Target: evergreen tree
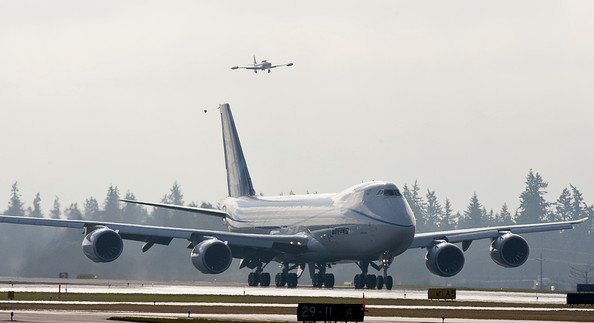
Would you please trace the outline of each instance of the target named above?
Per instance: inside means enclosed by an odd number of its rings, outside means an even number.
[[[104,214],[103,219],[113,221],[120,221],[121,219],[120,197],[119,190],[117,186],[110,185],[107,191],[107,195],[104,204]]]
[[[468,206],[465,212],[464,211],[464,216],[462,220],[462,226],[467,227],[479,227],[485,225],[485,213],[484,208],[479,201],[478,196],[475,192],[471,198]]]
[[[83,220],[82,213],[79,209],[77,203],[72,203],[64,212],[67,219],[76,220]]]
[[[140,205],[133,203],[125,203],[122,212],[123,221],[127,222],[142,223],[146,223],[147,221],[148,214],[144,207]],[[132,200],[136,200],[135,196],[132,192],[128,191],[125,195],[125,199]]]
[[[403,188],[403,194],[410,206],[413,213],[417,220],[417,225],[421,230],[425,230],[427,228],[426,209],[426,205],[420,192],[420,188],[416,180],[411,191],[406,184]]]
[[[539,173],[534,173],[531,168],[526,178],[526,187],[520,196],[520,206],[518,210],[518,214],[517,223],[537,223],[547,219],[549,203],[544,198],[545,190],[549,184],[544,181]]]
[[[443,209],[436,195],[435,191],[429,190],[428,188],[426,196],[426,209],[427,229],[441,229],[445,227]]]
[[[43,214],[41,208],[41,199],[39,191],[38,194],[37,192],[33,201],[33,208],[30,210],[29,215],[33,217],[43,217]]]
[[[447,197],[445,202],[444,209],[444,225],[443,229],[447,230],[456,228],[456,219],[453,213],[453,211],[450,200]]]
[[[6,209],[5,214],[14,216],[19,215],[21,216],[25,214],[23,206],[23,202],[21,200],[21,195],[20,195],[18,187],[17,182],[16,182],[12,184],[11,193],[9,201],[7,211]]]
[[[582,193],[574,186],[570,185],[572,195],[571,208],[571,215],[570,219],[580,219],[588,215],[586,210],[587,206],[584,200]]]
[[[501,209],[498,214],[497,221],[496,219],[496,224],[501,225],[505,225],[514,224],[513,218],[510,212],[506,203],[504,203]]]
[[[59,219],[61,215],[61,210],[60,201],[58,196],[56,196],[54,201],[53,203],[53,207],[50,211],[50,217],[55,219]]]
[[[571,192],[568,188],[564,188],[562,192],[559,197],[555,203],[555,211],[551,217],[550,215],[548,221],[564,221],[572,219],[572,213],[573,209]]]
[[[94,220],[98,219],[100,211],[98,202],[94,197],[90,197],[85,200],[84,209],[84,217],[87,219]]]
[[[180,185],[175,181],[172,186],[170,190],[170,192],[168,196],[168,200],[170,204],[178,205],[182,206],[183,204],[184,206],[183,195],[181,191]]]

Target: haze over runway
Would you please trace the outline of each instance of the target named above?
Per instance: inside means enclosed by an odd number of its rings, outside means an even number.
[[[451,200],[456,210],[462,210],[473,192],[478,192],[484,205],[497,209],[506,201],[514,211],[528,168],[540,172],[550,185],[548,190],[552,199],[570,183],[580,188],[588,202],[594,197],[594,152],[590,147],[594,132],[594,97],[590,89],[594,79],[594,4],[586,1],[536,1],[481,3],[471,1],[418,3],[387,1],[365,3],[340,1],[285,3],[258,1],[249,3],[184,1],[172,3],[144,1],[90,3],[74,1],[17,1],[0,3],[0,41],[3,45],[0,63],[0,145],[3,150],[0,205],[7,205],[10,185],[17,180],[25,203],[30,204],[36,192],[41,192],[46,213],[57,194],[65,205],[93,196],[101,198],[110,183],[135,193],[139,199],[158,201],[176,179],[181,184],[187,200],[217,202],[227,194],[218,113],[213,113],[219,103],[232,103],[256,189],[269,195],[281,192],[333,192],[361,181],[382,180],[408,184],[418,180]],[[273,73],[234,73],[228,67],[254,55],[279,62],[292,61],[295,67]]]

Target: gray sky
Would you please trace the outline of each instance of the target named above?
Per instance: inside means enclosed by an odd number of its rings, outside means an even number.
[[[109,184],[117,184],[122,192],[130,190],[140,199],[158,201],[176,179],[181,185],[187,201],[219,201],[227,194],[217,104],[230,102],[256,190],[268,194],[311,191],[334,192],[365,180],[385,180],[409,184],[417,178],[422,186],[436,190],[441,198],[450,197],[456,209],[463,210],[474,190],[486,207],[498,210],[505,201],[515,210],[527,171],[532,167],[550,183],[548,200],[554,200],[569,182],[581,189],[589,203],[594,202],[594,154],[591,143],[594,133],[594,2],[588,1],[322,1],[100,1],[0,1],[0,146],[3,152],[0,170],[0,209],[6,209],[11,183],[18,180],[25,203],[29,206],[35,193],[41,191],[45,213],[57,194],[64,206],[94,196],[102,201]],[[271,74],[229,70],[232,65],[251,63],[252,55],[278,63],[295,62],[295,67],[274,70]]]

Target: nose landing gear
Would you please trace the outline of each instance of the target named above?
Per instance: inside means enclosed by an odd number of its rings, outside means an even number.
[[[356,289],[376,289],[380,290],[384,288],[384,286],[386,290],[391,290],[393,286],[393,276],[388,275],[387,271],[392,261],[385,261],[382,258],[382,266],[378,265],[372,262],[365,261],[361,261],[356,263],[361,270],[361,274],[358,274],[354,276],[353,284]],[[383,275],[368,274],[369,264],[378,271],[383,269]]]

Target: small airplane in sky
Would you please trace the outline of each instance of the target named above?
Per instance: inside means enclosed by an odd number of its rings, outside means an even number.
[[[253,61],[253,65],[241,66],[234,66],[230,69],[235,70],[241,68],[252,70],[257,74],[258,70],[263,70],[261,71],[267,70],[269,74],[270,73],[272,68],[274,68],[284,66],[293,66],[293,63],[282,64],[278,65],[273,65],[269,62],[266,60],[262,60],[259,64],[257,61],[254,54]]]

